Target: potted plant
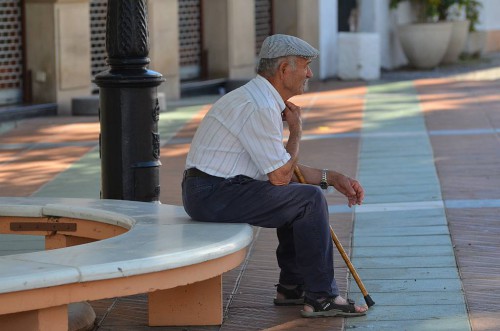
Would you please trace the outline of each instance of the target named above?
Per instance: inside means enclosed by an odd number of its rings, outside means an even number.
[[[480,23],[479,18],[479,10],[482,6],[482,3],[478,0],[465,0],[465,12],[467,20],[470,22],[469,28],[469,32],[467,40],[463,51],[466,56],[475,57],[480,57],[483,50],[486,44],[486,40],[487,34],[485,31],[478,31],[476,26]]]
[[[441,21],[452,21],[452,30],[447,49],[444,56],[443,55],[442,63],[453,63],[457,61],[465,45],[469,31],[470,21],[464,17],[464,8],[469,0],[441,0],[438,6],[438,19]]]
[[[409,2],[414,12],[416,12],[416,22],[404,25],[398,27],[398,33],[402,48],[411,65],[420,69],[429,69],[433,68],[439,64],[445,55],[451,35],[452,27],[452,23],[445,21],[439,21],[439,11],[442,0],[391,0],[389,4],[391,9],[395,9],[403,2]]]
[[[412,5],[412,9],[416,9],[416,18],[417,22],[422,23],[431,22],[435,22],[436,18],[438,14],[438,7],[441,0],[390,0],[389,5],[391,9],[396,9],[399,5],[399,4],[404,2],[408,2]]]

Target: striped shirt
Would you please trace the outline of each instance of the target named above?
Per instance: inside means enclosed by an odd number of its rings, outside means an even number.
[[[213,105],[202,121],[193,139],[186,161],[186,169],[194,167],[211,175],[226,178],[238,175],[245,175],[258,180],[268,180],[267,174],[279,168],[288,162],[291,157],[285,149],[283,142],[283,123],[281,115],[281,111],[285,109],[285,103],[277,91],[266,78],[258,76],[238,89],[232,91],[221,98]]]

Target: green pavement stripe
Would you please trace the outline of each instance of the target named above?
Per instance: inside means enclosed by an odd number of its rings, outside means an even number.
[[[158,125],[161,141],[162,146],[166,145],[177,133],[184,125],[192,119],[195,114],[199,112],[204,105],[196,105],[190,106],[179,107],[171,111],[160,114],[160,119]]]
[[[382,247],[387,246],[394,247],[398,247],[418,245],[451,245],[451,239],[449,234],[439,235],[413,236],[390,236],[390,230],[388,230],[385,236],[372,237],[364,238],[360,236],[355,235],[353,242],[355,247],[359,246]],[[376,250],[374,247],[374,254],[376,254]],[[360,226],[357,224],[356,228]]]
[[[96,145],[95,141],[77,141],[75,142],[68,142],[46,143],[42,142],[42,143],[35,142],[25,143],[20,143],[6,144],[0,143],[0,150],[6,150],[29,149],[38,149],[36,150],[45,149],[49,149],[61,147],[92,147]]]
[[[363,115],[358,167],[358,177],[366,191],[365,205],[356,207],[353,237],[353,249],[352,260],[372,298],[376,304],[365,317],[346,319],[346,329],[367,330],[470,330],[464,296],[445,215],[439,181],[433,159],[432,148],[413,82],[378,82],[368,87]],[[349,288],[352,298],[363,301],[357,284],[351,279]],[[401,132],[410,133],[404,136]]]
[[[372,222],[376,226],[378,226],[378,222],[396,222],[402,226],[409,223],[411,221],[416,222],[417,225],[420,220],[429,219],[434,219],[445,220],[445,213],[443,208],[434,208],[432,209],[422,210],[417,214],[410,213],[406,210],[386,212],[364,214],[360,213],[356,215],[356,222],[364,222],[368,223]]]
[[[54,179],[47,183],[31,195],[35,197],[56,197],[79,198],[100,198],[100,168],[99,147],[97,146],[83,156],[66,170],[57,175]]]
[[[454,256],[443,256],[439,255],[421,256],[408,256],[390,257],[378,256],[376,247],[373,247],[372,256],[368,257],[354,257],[353,259],[358,267],[359,269],[366,268],[387,268],[391,270],[395,270],[399,268],[422,267],[427,267],[431,268],[438,267],[456,267],[456,264]]]
[[[409,246],[399,247],[401,246],[392,247],[388,246],[384,247],[371,247],[367,246],[354,248],[352,256],[356,258],[372,257],[375,248],[377,252],[377,256],[382,257],[400,257],[417,256],[442,255],[448,255],[452,256],[454,253],[453,248],[448,245],[429,245],[422,247]]]
[[[437,304],[442,305],[451,305],[456,304],[456,300],[460,300],[461,294],[460,292],[436,292],[430,296],[428,292],[427,295],[422,295],[414,293],[408,292],[404,293],[399,292],[395,292],[391,293],[377,293],[377,301],[375,306],[372,307],[379,308],[379,302],[382,307],[380,310],[384,310],[386,305],[387,306],[403,305],[400,303],[405,302],[409,303],[409,307],[415,307],[421,305],[433,305]],[[368,314],[366,320],[371,320],[370,314],[369,316]]]
[[[360,227],[364,229],[373,228],[377,228],[381,226],[386,227],[403,227],[424,226],[443,225],[447,225],[447,221],[444,217],[432,216],[427,217],[411,218],[400,217],[398,218],[384,218],[380,219],[375,222],[372,220],[364,218],[360,221],[359,219],[355,222],[359,223]],[[408,210],[404,212],[408,215]],[[371,213],[367,213],[368,215]]]
[[[439,197],[437,196],[436,191],[432,192],[421,193],[417,192],[409,192],[405,191],[403,192],[390,195],[385,195],[383,196],[374,194],[370,197],[365,199],[366,204],[373,203],[406,202],[416,202],[420,201],[431,200],[440,201]]]
[[[386,202],[380,202],[368,204],[366,203],[360,206],[355,206],[355,212],[359,214],[362,213],[374,213],[372,212],[386,213],[404,210],[408,212],[419,210],[430,210],[438,208],[442,209],[445,206],[442,200],[435,199],[424,201],[415,201],[415,198],[410,201]],[[373,191],[378,191],[379,193],[383,191],[384,187],[377,185],[378,189]],[[412,191],[405,190],[405,194]],[[367,192],[372,192],[371,190]]]
[[[3,134],[8,132],[17,127],[17,123],[14,121],[8,121],[6,122],[0,121],[0,134]]]
[[[389,305],[382,307],[377,307],[367,316],[356,318],[360,321],[365,321],[369,323],[374,319],[377,319],[377,323],[384,321],[410,321],[416,324],[423,320],[435,319],[435,315],[440,315],[440,317],[447,320],[462,319],[468,315],[464,306],[459,304],[440,304],[418,305],[416,304],[412,306],[407,306]],[[377,329],[372,328],[372,330],[389,330],[383,328]],[[425,293],[428,295],[432,295],[432,293]],[[405,330],[399,328],[394,330]],[[436,328],[432,330],[441,330]],[[467,330],[461,328],[459,330]],[[358,330],[357,325],[355,330]]]
[[[377,329],[374,329],[371,322],[360,322],[356,324],[356,331],[392,330],[417,331],[434,331],[438,330],[443,331],[471,331],[470,327],[468,324],[468,319],[466,315],[464,316],[461,315],[457,316],[443,316],[441,319],[437,320],[433,318],[409,320],[404,321],[399,319],[395,321],[379,321],[377,324]],[[418,310],[415,309],[414,314],[418,314]]]
[[[384,236],[388,235],[395,236],[407,236],[438,235],[440,234],[445,235],[449,234],[448,226],[439,225],[437,226],[424,226],[402,227],[394,227],[390,226],[385,228],[380,226],[376,228],[371,227],[369,228],[359,227],[357,230],[356,235],[364,238],[364,240],[370,240],[366,237]]]
[[[440,293],[461,293],[462,288],[462,284],[459,279],[455,278],[423,279],[416,279],[373,279],[363,280],[363,282],[367,288],[369,288],[371,293],[419,293],[424,296],[439,292]],[[400,303],[411,306],[413,303],[408,301]],[[351,284],[352,292],[355,292],[356,284]],[[462,304],[461,300],[456,301],[452,304]]]
[[[58,197],[81,198],[100,198],[100,167],[99,148],[97,146],[77,161],[72,164],[67,170],[57,175],[54,179],[43,186],[31,196],[42,197]],[[190,106],[179,107],[172,111],[161,113],[158,125],[162,146],[166,145],[188,121],[192,119],[195,114],[200,111],[202,105]]]
[[[386,282],[390,282],[393,280],[402,279],[412,281],[427,279],[434,279],[445,278],[443,279],[455,278],[458,276],[458,272],[455,266],[445,267],[437,266],[439,267],[413,267],[392,269],[384,268],[357,268],[358,273],[362,279],[379,280],[383,280]],[[379,297],[390,293],[384,293],[378,292],[377,295],[377,305],[381,299]],[[351,284],[355,287],[351,287],[353,292],[359,292],[359,289],[353,284]],[[420,293],[410,293],[414,296],[420,296]],[[398,304],[403,304],[402,300],[397,300]],[[370,293],[374,290],[370,288]],[[456,301],[451,302],[456,304]],[[407,303],[411,304],[413,303],[409,302]]]

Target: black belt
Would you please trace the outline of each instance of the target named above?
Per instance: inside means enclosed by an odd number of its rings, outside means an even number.
[[[185,177],[215,177],[213,176],[208,174],[196,168],[190,168],[185,171]]]

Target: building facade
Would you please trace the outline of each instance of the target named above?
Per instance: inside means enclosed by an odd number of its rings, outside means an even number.
[[[355,23],[357,31],[377,34],[380,38],[381,68],[392,69],[406,63],[394,34],[398,23],[405,16],[404,12],[390,12],[387,0],[147,0],[150,48],[151,69],[161,73],[167,80],[158,89],[169,101],[180,98],[183,84],[218,79],[233,81],[245,81],[254,77],[257,55],[263,40],[266,36],[275,33],[291,34],[304,39],[320,50],[321,56],[312,64],[316,79],[326,79],[336,77],[339,63],[338,33],[346,28],[349,18],[345,16],[358,5],[358,19]],[[58,114],[70,115],[72,98],[99,93],[92,79],[96,74],[107,69],[105,44],[106,0],[2,0],[0,7],[0,106],[26,102],[38,104],[47,103],[57,103]],[[480,29],[488,32],[487,51],[500,51],[500,23],[496,18],[500,12],[500,0],[483,0]]]

